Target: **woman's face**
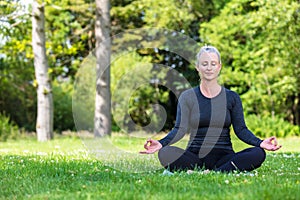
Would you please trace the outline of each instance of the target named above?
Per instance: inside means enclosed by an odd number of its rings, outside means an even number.
[[[218,55],[215,53],[211,52],[205,52],[201,54],[199,59],[198,66],[196,66],[196,68],[200,75],[202,81],[203,80],[212,80],[217,79],[218,76],[221,69],[221,65],[219,62]]]

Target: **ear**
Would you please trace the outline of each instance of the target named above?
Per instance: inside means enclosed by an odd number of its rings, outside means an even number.
[[[198,65],[195,66],[197,67],[195,67],[198,72],[200,72],[200,70]]]
[[[220,73],[222,69],[222,64],[219,64],[218,67],[218,73],[220,76]]]

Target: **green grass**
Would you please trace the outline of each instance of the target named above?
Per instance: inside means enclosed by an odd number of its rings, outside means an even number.
[[[163,176],[161,168],[157,167],[157,158],[146,155],[138,155],[137,153],[142,147],[145,139],[134,137],[128,137],[117,135],[110,140],[108,146],[114,146],[130,153],[114,159],[114,153],[109,158],[92,156],[87,150],[91,150],[89,140],[84,140],[74,137],[57,137],[51,142],[39,143],[31,138],[25,138],[21,140],[0,143],[0,199],[139,199],[248,199],[300,199],[300,154],[299,150],[300,138],[295,137],[291,138],[279,139],[284,146],[278,153],[268,153],[267,158],[262,167],[250,173],[219,173],[213,172],[206,174],[200,171],[190,174],[184,172],[176,173],[172,176]],[[233,138],[236,151],[247,146]],[[138,173],[132,172],[135,166]],[[101,147],[96,148],[108,148],[99,143]],[[184,145],[185,140],[178,145]],[[109,160],[114,160],[110,164]]]

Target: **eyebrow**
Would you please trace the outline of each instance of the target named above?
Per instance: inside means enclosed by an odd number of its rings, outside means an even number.
[[[215,60],[211,60],[211,63],[216,62],[214,63],[218,63],[219,62]],[[206,61],[202,61],[201,63],[208,63],[208,61],[204,60]]]

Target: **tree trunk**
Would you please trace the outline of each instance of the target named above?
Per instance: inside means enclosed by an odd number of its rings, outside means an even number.
[[[38,141],[45,141],[49,140],[53,138],[53,101],[52,96],[51,81],[48,74],[48,66],[46,54],[45,41],[45,28],[44,9],[44,5],[40,5],[35,1],[33,1],[32,8],[32,46],[34,55],[34,59],[35,75],[37,86],[37,114],[36,129]]]
[[[110,35],[110,15],[109,11],[110,9],[110,5],[109,0],[96,0],[96,22],[95,26],[96,46],[96,58],[97,62],[96,67],[97,71],[96,88],[95,110],[94,123],[94,133],[95,137],[98,137],[111,134],[111,105],[110,82],[110,50],[111,46]]]

